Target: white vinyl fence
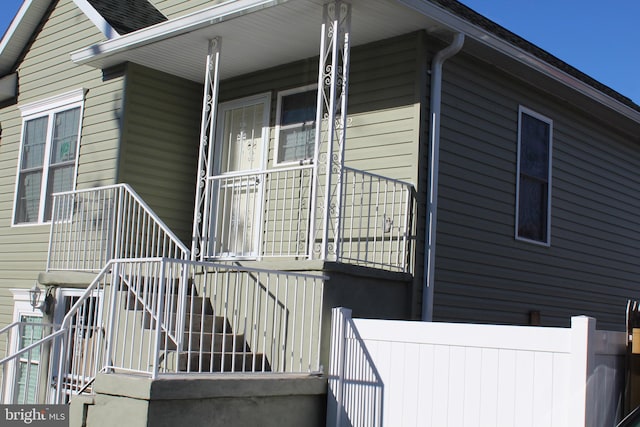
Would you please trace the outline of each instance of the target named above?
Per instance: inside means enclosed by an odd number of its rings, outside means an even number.
[[[614,426],[621,414],[624,379],[625,336],[623,332],[597,331],[594,319],[582,316],[571,318],[571,328],[561,328],[352,319],[350,310],[336,307],[333,311],[331,355],[329,374],[327,426],[510,426],[576,427],[581,426]]]

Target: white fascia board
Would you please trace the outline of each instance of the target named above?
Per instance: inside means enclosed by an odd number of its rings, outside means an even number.
[[[22,4],[5,33],[0,42],[0,76],[10,71],[21,53],[31,38],[33,33],[39,24],[42,18],[51,4],[51,0],[25,0]]]
[[[467,36],[511,58],[516,60],[541,73],[561,83],[636,122],[640,123],[640,112],[630,107],[579,79],[557,68],[526,51],[467,21],[451,12],[428,1],[422,0],[395,0],[400,3],[441,23],[452,31],[461,32]]]
[[[14,36],[21,22],[27,13],[29,9],[33,3],[33,0],[25,0],[22,4],[6,31],[3,38],[0,41],[0,54],[2,54],[7,47],[10,41]]]
[[[95,8],[86,0],[73,0],[76,5],[91,21],[105,36],[108,39],[112,39],[115,37],[119,37],[120,35],[104,18],[101,14],[97,12]]]
[[[17,94],[17,85],[18,77],[17,73],[12,73],[0,78],[0,102],[8,100],[14,98]]]
[[[289,0],[239,0],[224,3],[181,17],[151,26],[114,39],[109,40],[87,48],[71,53],[71,58],[74,63],[84,64],[96,59],[108,57],[117,53],[156,42],[232,19],[263,9],[287,2]]]

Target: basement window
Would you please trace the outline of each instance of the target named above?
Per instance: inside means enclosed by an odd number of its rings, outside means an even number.
[[[21,107],[23,121],[21,143],[15,196],[14,215],[14,224],[38,224],[50,221],[52,212],[53,193],[73,190],[75,183],[78,151],[84,95],[84,90],[77,90],[44,101],[40,101]]]
[[[551,181],[552,145],[552,120],[522,106],[519,109],[517,181],[516,196],[516,239],[549,245],[550,241]]]

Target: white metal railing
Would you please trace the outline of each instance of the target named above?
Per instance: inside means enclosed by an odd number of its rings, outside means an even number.
[[[187,286],[183,304],[185,317],[176,319],[176,336],[182,331],[182,360],[177,360],[179,365],[163,367],[167,372],[183,370],[198,372],[314,372],[320,370],[320,344],[324,281],[327,277],[314,275],[208,263],[174,261],[171,268],[181,267]]]
[[[65,270],[98,271],[111,259],[134,257],[167,257],[188,259],[191,253],[186,247],[135,192],[132,188],[125,184],[54,194],[52,218],[47,265],[48,270]]]
[[[112,279],[115,284],[109,292],[109,303],[105,308],[109,334],[105,369],[129,372],[150,374],[155,378],[168,349],[176,349],[180,338],[175,333],[175,322],[181,288],[180,283],[182,277],[169,261],[164,259],[129,259],[116,262],[112,271]]]
[[[294,273],[289,273],[212,263],[165,259],[140,260],[122,260],[114,265],[114,280],[119,280],[118,291],[112,290],[109,307],[109,345],[106,369],[150,374],[153,378],[163,374],[186,372],[307,372],[320,370],[319,355],[323,277]]]
[[[410,266],[408,261],[410,238],[412,228],[414,191],[412,184],[344,166],[342,176],[342,197],[337,255],[338,261],[401,271],[409,271]]]
[[[58,401],[64,401],[68,396],[88,389],[100,370],[141,373],[156,377],[161,374],[188,372],[307,372],[319,370],[321,321],[324,276],[255,269],[229,265],[161,258],[112,260],[70,310],[60,327],[65,331],[59,356],[57,381]]]
[[[52,324],[44,323],[15,322],[0,330],[0,334],[5,342],[5,355],[0,361],[0,367],[2,374],[2,382],[0,390],[0,403],[7,404],[33,404],[43,402],[48,394],[48,380],[51,376],[49,361],[49,350],[52,343],[60,337],[62,332]],[[8,354],[12,348],[13,352]]]
[[[141,259],[116,259],[109,261],[83,294],[77,298],[59,326],[36,324],[42,330],[22,348],[0,361],[3,371],[3,393],[7,402],[19,403],[24,401],[16,386],[21,379],[31,384],[29,375],[37,375],[36,401],[23,403],[67,403],[73,395],[90,392],[97,373],[115,371],[147,374],[156,379],[157,375],[187,372],[272,372],[283,373],[316,372],[320,370],[320,347],[324,276],[258,269],[230,265],[162,258]],[[21,327],[19,322],[0,330],[0,335],[9,335]]]
[[[104,292],[111,280],[112,263],[110,262],[98,275],[82,295],[78,297],[65,316],[61,325],[55,325],[40,323],[14,323],[0,330],[0,335],[6,335],[7,349],[11,349],[10,341],[28,344],[22,348],[18,347],[9,355],[0,360],[3,375],[2,396],[2,403],[67,403],[72,395],[91,392],[91,386],[98,372],[102,370],[106,346],[105,333],[105,320],[103,316]],[[26,336],[23,332],[26,327],[31,327],[32,334]]]
[[[106,336],[108,325],[104,316],[105,296],[107,290],[113,282],[112,277],[113,265],[117,263],[112,259],[101,271],[81,296],[77,297],[65,316],[60,327],[63,332],[59,345],[53,348],[52,361],[56,374],[53,378],[55,396],[52,400],[57,403],[63,403],[69,401],[72,395],[91,392],[91,386],[97,374],[103,369],[107,343]]]
[[[210,231],[204,241],[205,258],[218,259],[272,257],[298,257],[311,258],[313,253],[308,241],[314,230],[321,226],[321,214],[312,215],[312,165],[258,172],[226,174],[209,178],[205,229]],[[409,258],[410,237],[413,225],[414,193],[412,184],[344,166],[341,183],[342,187],[341,196],[338,240],[335,244],[337,261],[399,271],[410,271]]]
[[[208,207],[205,211],[205,229],[210,231],[208,238],[203,246],[205,250],[205,257],[217,258],[238,257],[309,257],[308,241],[310,222],[310,209],[312,174],[312,166],[305,165],[260,172],[238,173],[230,173],[209,178]]]

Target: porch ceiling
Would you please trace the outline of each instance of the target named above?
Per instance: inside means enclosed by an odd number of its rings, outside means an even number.
[[[318,56],[323,4],[330,0],[235,0],[226,2],[198,12],[162,23],[74,52],[71,56],[74,62],[103,69],[128,61],[203,83],[208,40],[217,37],[222,39],[220,71],[223,79],[311,57]],[[598,109],[601,104],[607,107],[607,120],[636,135],[636,125],[640,122],[640,110],[601,90],[578,76],[572,75],[503,38],[428,0],[349,0],[352,6],[351,44],[355,46],[419,30],[426,30],[448,41],[453,33],[460,32],[466,35],[463,50],[505,71],[589,111]]]
[[[73,53],[72,60],[77,63],[86,64],[103,69],[126,61],[135,63],[199,82],[204,81],[204,66],[209,38],[221,37],[221,77],[226,78],[318,55],[322,17],[322,7],[326,0],[241,0],[222,4],[200,12],[159,24]],[[385,0],[352,0],[352,22],[351,41],[354,46],[436,26],[435,21],[395,1]]]

